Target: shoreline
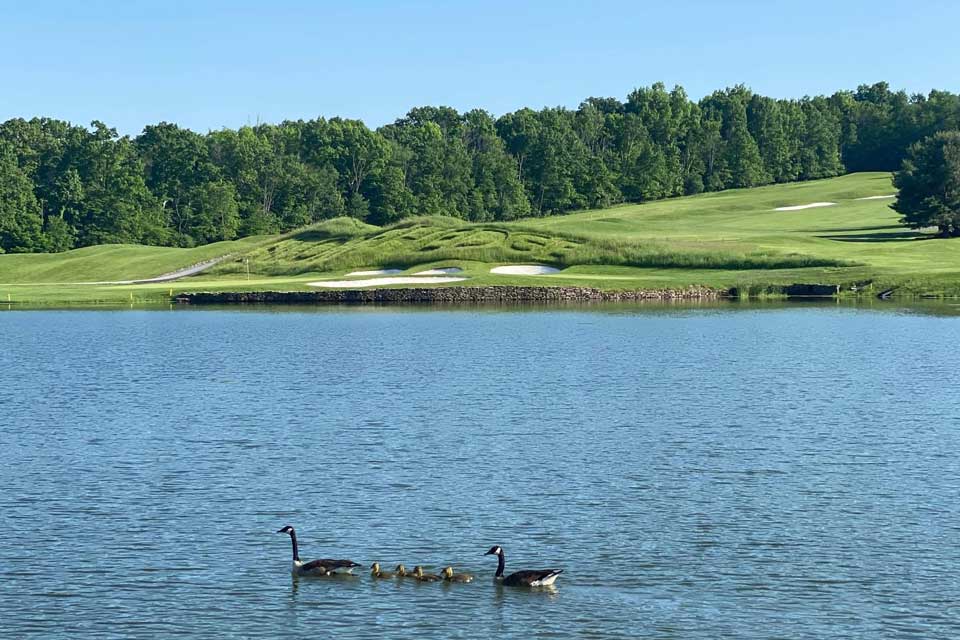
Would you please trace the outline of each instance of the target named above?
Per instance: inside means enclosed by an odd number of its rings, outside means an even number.
[[[182,293],[173,297],[174,303],[193,305],[252,304],[354,304],[497,303],[578,302],[611,302],[697,300],[718,300],[732,298],[732,290],[701,287],[692,287],[677,289],[607,290],[584,287],[502,286],[481,286],[477,287],[455,287],[321,290],[315,291],[288,291],[204,292]]]

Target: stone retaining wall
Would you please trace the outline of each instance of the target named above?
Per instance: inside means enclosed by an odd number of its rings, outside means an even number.
[[[628,290],[606,290],[578,287],[547,287],[490,286],[486,287],[459,287],[340,290],[278,292],[271,291],[255,292],[203,292],[179,294],[174,299],[177,303],[202,305],[223,304],[372,304],[453,303],[529,303],[552,302],[612,302],[654,300],[710,300],[728,297],[730,291],[700,287],[692,287],[680,289]]]

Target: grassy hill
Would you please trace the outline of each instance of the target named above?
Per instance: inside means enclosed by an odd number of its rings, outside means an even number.
[[[129,301],[166,299],[171,291],[208,290],[309,290],[308,282],[336,278],[357,269],[396,268],[411,273],[431,267],[456,266],[464,269],[465,285],[514,284],[594,286],[604,288],[653,288],[698,285],[739,288],[757,294],[791,283],[825,283],[864,287],[871,291],[893,288],[904,294],[954,295],[960,293],[960,240],[943,240],[901,227],[888,199],[863,199],[893,194],[889,173],[859,173],[831,179],[709,194],[510,223],[470,223],[444,217],[418,218],[380,229],[352,219],[331,220],[285,236],[252,239],[191,249],[120,246],[87,248],[61,254],[0,256],[0,303],[6,296],[23,301]],[[226,253],[232,256],[208,272],[170,284],[112,285],[82,285],[73,283],[152,277]],[[535,262],[563,269],[550,276],[503,276],[489,273],[492,265]],[[831,206],[777,212],[776,208],[832,201]]]
[[[228,254],[243,252],[263,241],[264,237],[251,237],[236,241],[220,242],[190,249],[133,245],[104,245],[82,248],[55,254],[18,254],[0,255],[0,285],[15,283],[72,283],[146,279],[175,271],[182,268]]]
[[[369,266],[406,269],[427,264],[470,262],[489,264],[534,262],[562,268],[577,265],[596,265],[706,269],[760,269],[847,265],[844,260],[826,259],[775,250],[760,250],[743,243],[605,237],[565,230],[544,230],[529,224],[466,223],[452,218],[430,217],[408,220],[386,228],[373,227],[347,219],[339,219],[320,224],[282,241],[261,247],[213,270],[221,274],[246,272],[247,268],[259,274],[274,276],[341,271]]]

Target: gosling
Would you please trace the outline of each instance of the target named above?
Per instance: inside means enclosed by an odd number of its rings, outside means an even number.
[[[370,566],[371,571],[371,575],[373,578],[384,579],[389,579],[394,578],[395,573],[382,571],[379,562],[375,562]],[[403,566],[399,564],[398,568],[402,568]]]
[[[433,574],[424,574],[422,567],[418,565],[414,569],[413,575],[418,581],[425,582],[431,582],[440,581],[441,577],[437,575]]]
[[[395,568],[396,576],[401,578],[408,577],[415,577],[411,572],[408,572],[403,564],[398,564]]]
[[[441,575],[444,581],[462,583],[469,583],[474,579],[472,575],[466,574],[455,574],[451,566],[448,566],[441,570]]]

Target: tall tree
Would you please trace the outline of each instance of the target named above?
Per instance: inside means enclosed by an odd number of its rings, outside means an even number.
[[[28,252],[41,250],[45,247],[42,232],[42,220],[40,207],[33,193],[31,182],[17,164],[15,155],[8,145],[0,143],[0,252]]]
[[[166,244],[169,234],[158,199],[148,190],[144,180],[144,167],[131,140],[126,137],[119,138],[115,130],[98,121],[94,121],[89,139],[79,151],[76,162],[79,174],[84,181],[85,198],[80,230],[81,244],[129,243]]]
[[[747,107],[748,130],[756,142],[766,175],[775,182],[785,182],[796,178],[791,169],[790,153],[784,115],[778,102],[770,98],[752,95]]]
[[[494,120],[487,112],[477,109],[463,115],[462,133],[466,149],[471,161],[472,189],[470,218],[476,220],[494,219],[499,220],[509,220],[529,215],[530,207],[518,174],[515,160],[507,153],[505,143],[497,134]]]
[[[937,227],[939,235],[946,237],[960,236],[960,131],[941,132],[912,145],[900,171],[895,174],[894,184],[899,190],[892,208],[903,215],[903,222],[913,228]]]
[[[525,108],[516,112],[502,116],[496,123],[498,133],[505,143],[508,151],[516,160],[518,177],[523,184],[529,185],[528,178],[525,172],[526,164],[534,145],[540,134],[540,123],[535,111]],[[532,192],[528,188],[528,194]]]
[[[235,189],[232,184],[222,181],[205,182],[195,187],[190,195],[190,211],[189,226],[191,237],[200,244],[235,239],[240,225],[240,218]]]
[[[216,169],[209,159],[209,154],[203,136],[173,124],[162,122],[157,125],[147,126],[134,142],[144,165],[146,186],[161,200],[161,208],[167,215],[178,236],[191,236],[190,222],[197,208],[190,201],[190,195],[204,192],[197,187],[218,178]]]

